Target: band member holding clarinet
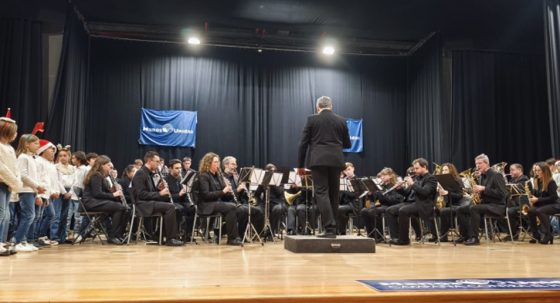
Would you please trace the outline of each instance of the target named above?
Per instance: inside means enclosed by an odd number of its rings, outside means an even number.
[[[93,166],[84,179],[84,185],[83,204],[87,211],[98,211],[107,213],[111,215],[111,227],[108,231],[109,243],[117,245],[123,245],[122,237],[126,223],[126,206],[122,204],[120,198],[123,197],[123,192],[119,190],[112,192],[106,179],[112,168],[111,160],[106,155],[101,155],[96,160]]]
[[[149,217],[155,214],[163,214],[166,239],[165,244],[169,246],[180,246],[184,243],[178,240],[178,233],[177,228],[175,206],[170,201],[170,195],[169,188],[157,188],[154,180],[154,176],[157,172],[160,159],[158,153],[154,151],[147,151],[144,157],[144,165],[141,169],[137,171],[132,180],[133,195],[136,209],[141,216]]]
[[[165,178],[169,188],[170,193],[173,198],[174,204],[176,207],[177,219],[179,223],[179,228],[183,217],[185,218],[184,235],[183,239],[190,239],[191,237],[195,211],[194,207],[187,197],[187,187],[185,184],[181,184],[181,161],[177,159],[170,160],[168,165],[169,173]]]
[[[198,192],[198,197],[197,201],[198,207],[198,212],[203,215],[210,215],[220,213],[224,218],[226,222],[226,230],[228,237],[227,245],[242,245],[242,241],[239,237],[238,222],[236,211],[236,203],[232,202],[223,202],[228,201],[232,198],[233,188],[225,178],[220,170],[220,160],[218,155],[210,152],[205,155],[200,161],[199,170],[200,173],[198,183],[198,189],[195,183],[194,193]]]

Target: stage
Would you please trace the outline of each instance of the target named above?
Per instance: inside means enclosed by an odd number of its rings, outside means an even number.
[[[218,246],[205,243],[180,247],[147,246],[142,243],[128,246],[113,246],[90,242],[78,246],[64,245],[30,253],[19,253],[13,257],[0,257],[0,301],[5,302],[149,302],[365,302],[511,302],[560,302],[560,291],[456,291],[434,292],[379,292],[360,283],[356,280],[432,279],[560,277],[560,266],[557,261],[560,254],[560,245],[542,245],[525,242],[484,244],[474,247],[444,243],[440,246],[430,243],[401,247],[378,244],[374,254],[297,254],[285,250],[282,241],[273,243],[249,244],[244,247]]]

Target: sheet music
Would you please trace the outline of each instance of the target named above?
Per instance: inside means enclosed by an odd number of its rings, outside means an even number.
[[[250,181],[251,185],[255,185],[254,184],[258,185],[262,183],[265,173],[265,171],[261,169],[255,168],[252,173],[250,177]]]
[[[299,176],[295,170],[289,172],[289,184],[294,184],[298,187],[301,187],[302,185],[302,180],[300,174]]]
[[[273,173],[273,174],[269,183],[269,185],[278,186],[281,184],[282,176],[283,178],[283,173]]]

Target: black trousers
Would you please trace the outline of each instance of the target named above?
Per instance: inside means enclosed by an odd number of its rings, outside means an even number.
[[[214,204],[213,209],[213,214],[221,214],[224,218],[226,225],[226,232],[228,236],[228,239],[232,240],[239,237],[238,224],[237,211],[236,213],[237,208],[234,202],[223,202],[204,202],[206,203],[210,203]]]
[[[440,232],[441,237],[447,238],[450,227],[455,225],[454,219],[457,215],[459,207],[466,206],[470,205],[471,203],[470,199],[462,198],[457,205],[453,205],[450,207],[446,207],[439,210],[440,216],[441,225]],[[456,230],[459,231],[459,234],[463,235],[465,231],[461,232],[463,226],[459,225]]]
[[[383,233],[382,216],[385,216],[386,211],[389,206],[382,205],[378,207],[364,208],[360,210],[360,215],[365,225],[368,237],[375,237],[379,238],[380,236],[379,234],[372,232],[376,229],[381,234]],[[396,238],[396,233],[395,236]]]
[[[346,204],[344,205],[339,205],[337,211],[337,226],[338,234],[342,235],[346,235],[347,227],[349,219],[349,216],[354,213],[354,208],[350,205]]]
[[[109,238],[121,237],[124,233],[124,229],[126,226],[126,210],[128,209],[119,202],[107,200],[96,200],[96,205],[92,207],[85,205],[87,211],[102,212],[111,215],[111,224],[108,233]]]
[[[530,207],[528,213],[531,229],[533,233],[533,237],[537,239],[537,240],[541,239],[541,235],[551,237],[551,229],[550,220],[549,216],[560,213],[560,203],[554,203],[552,204],[545,205],[538,207]],[[536,218],[538,217],[541,223],[540,226],[540,234],[537,225]]]
[[[278,233],[279,231],[280,223],[282,219],[284,219],[287,213],[287,208],[285,204],[286,203],[280,203],[272,204],[271,202],[270,211],[270,222],[274,233]]]
[[[166,239],[178,239],[178,231],[177,226],[176,213],[174,204],[167,202],[161,202],[153,201],[154,205],[153,214],[162,214],[163,216],[165,233]]]
[[[399,241],[409,241],[409,221],[411,217],[421,217],[425,223],[428,227],[433,237],[437,237],[436,229],[434,224],[433,217],[422,217],[420,215],[421,207],[415,202],[404,206],[399,209],[398,221],[399,225]],[[422,237],[421,233],[416,233],[416,237]]]
[[[465,227],[460,230],[464,232],[462,236],[468,239],[473,237],[478,238],[479,234],[479,227],[481,223],[481,219],[483,215],[488,216],[496,217],[500,217],[505,216],[505,205],[488,203],[480,203],[482,204],[462,206],[458,208],[458,215],[459,225]]]
[[[242,236],[244,235],[245,230],[248,223],[249,215],[249,206],[245,204],[240,206],[236,209],[238,224],[238,234]],[[264,225],[264,214],[261,208],[255,206],[251,206],[251,222],[254,226],[258,233],[262,232]]]
[[[293,205],[288,208],[287,221],[287,225],[288,231],[297,232],[295,233],[301,234],[305,233],[306,213],[306,204],[299,204],[297,205]],[[316,215],[317,211],[315,206],[309,206],[307,212],[309,221],[312,228],[316,228],[316,222],[317,224]],[[296,216],[297,218],[297,228],[296,225]]]
[[[322,224],[325,229],[335,229],[337,225],[335,217],[339,202],[340,176],[341,168],[337,167],[318,166],[311,169],[312,173],[313,183],[317,205],[321,218]]]
[[[391,239],[398,239],[399,235],[399,211],[402,207],[413,204],[410,202],[406,202],[404,203],[399,203],[388,207],[385,212],[385,215],[389,229]],[[412,226],[416,233],[417,237],[420,236],[420,227],[418,218],[412,216]],[[408,234],[408,222],[408,220],[406,230]],[[407,235],[406,239],[408,239],[408,235]]]

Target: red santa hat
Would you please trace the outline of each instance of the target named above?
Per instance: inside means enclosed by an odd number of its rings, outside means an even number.
[[[0,117],[0,120],[12,123],[17,123],[12,119],[11,118],[11,108],[8,108],[5,116],[4,117]]]
[[[39,140],[40,144],[40,148],[35,152],[39,155],[45,151],[50,148],[54,148],[56,149],[55,145],[49,141],[44,139],[41,139]]]

